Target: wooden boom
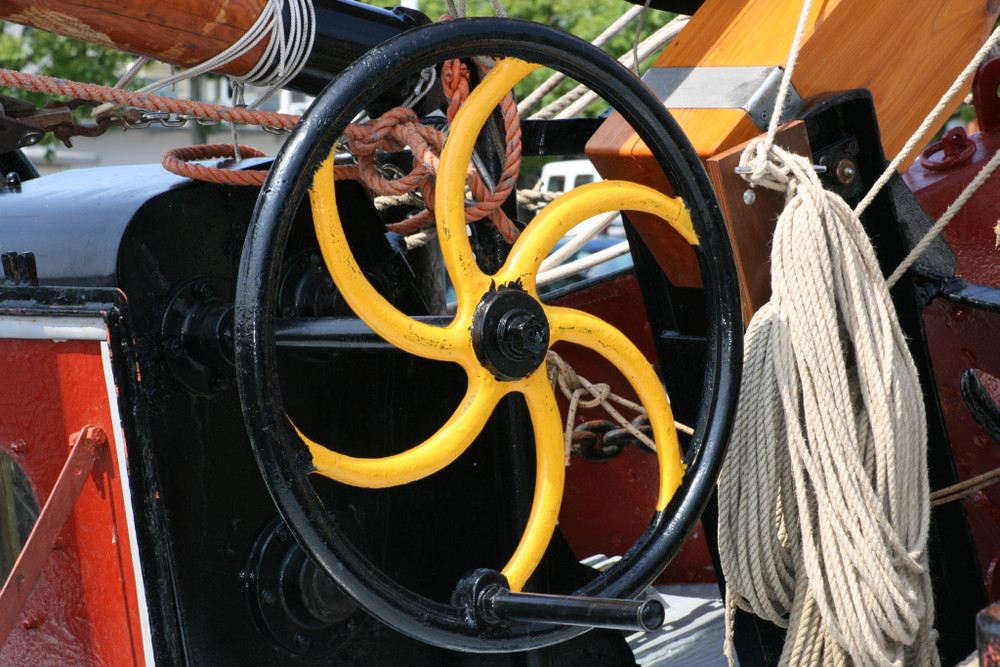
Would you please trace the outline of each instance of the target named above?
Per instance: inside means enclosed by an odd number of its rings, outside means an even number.
[[[241,38],[256,21],[266,5],[266,0],[172,0],[168,2],[136,0],[5,0],[0,3],[0,19],[175,65],[189,67],[202,63],[223,51]],[[403,11],[389,11],[346,0],[314,0],[317,33],[313,51],[304,70],[290,87],[315,93],[336,73],[369,49],[418,23],[417,19]],[[215,71],[223,74],[244,75],[257,63],[264,51],[265,41],[247,53]]]

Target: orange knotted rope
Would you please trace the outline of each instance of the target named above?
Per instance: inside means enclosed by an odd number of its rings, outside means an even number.
[[[345,145],[357,159],[357,166],[342,165],[335,168],[335,179],[359,179],[373,194],[396,195],[419,189],[428,208],[406,220],[388,226],[391,231],[407,234],[433,223],[434,180],[445,135],[437,129],[421,124],[413,110],[398,106],[373,120],[347,126],[344,132]],[[301,116],[250,110],[243,108],[203,103],[0,69],[0,84],[41,92],[213,120],[235,122],[291,130]],[[514,242],[520,232],[500,207],[513,190],[520,165],[521,150],[520,127],[513,95],[508,93],[501,105],[505,130],[506,160],[496,188],[491,190],[471,165],[468,172],[469,186],[476,203],[466,209],[467,222],[487,217],[509,242]],[[160,161],[168,171],[184,177],[231,185],[261,185],[266,177],[266,171],[238,171],[194,164],[193,160],[234,157],[233,146],[226,144],[214,144],[168,150]],[[457,59],[443,63],[441,80],[448,103],[447,117],[450,122],[469,93],[469,73],[466,65]],[[398,180],[381,175],[375,157],[377,152],[399,152],[408,146],[412,149],[413,169]],[[240,154],[249,157],[264,157],[263,153],[241,145]]]

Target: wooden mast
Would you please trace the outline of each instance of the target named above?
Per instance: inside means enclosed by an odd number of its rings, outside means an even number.
[[[258,18],[267,0],[173,0],[166,2],[139,0],[5,0],[0,9],[1,19],[83,41],[185,67],[196,65],[220,53],[242,37]],[[220,69],[220,74],[245,75],[260,58],[266,45],[262,43],[250,52]]]
[[[258,19],[266,5],[266,0],[108,0],[0,0],[0,20],[5,20],[178,66],[190,67],[209,60],[239,40]],[[407,10],[386,10],[347,0],[310,0],[314,3],[316,38],[304,67],[287,87],[312,94],[318,93],[334,75],[373,47],[422,22],[423,16]],[[249,52],[214,71],[223,74],[241,76],[250,71],[260,59],[266,47],[266,39]]]

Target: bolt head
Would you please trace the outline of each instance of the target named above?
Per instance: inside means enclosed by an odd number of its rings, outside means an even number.
[[[856,164],[846,157],[838,162],[835,172],[836,177],[838,182],[843,185],[849,185],[855,180],[857,173]]]

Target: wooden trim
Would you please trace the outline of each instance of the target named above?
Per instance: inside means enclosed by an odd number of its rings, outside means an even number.
[[[744,323],[749,323],[751,316],[770,299],[770,248],[776,221],[785,203],[785,193],[759,187],[754,189],[755,201],[749,205],[743,199],[749,185],[734,172],[746,145],[742,144],[706,160],[707,172],[719,199],[720,207],[725,217],[733,246],[740,286]],[[775,141],[777,145],[799,155],[809,155],[811,150],[804,122],[796,121],[779,129]]]

